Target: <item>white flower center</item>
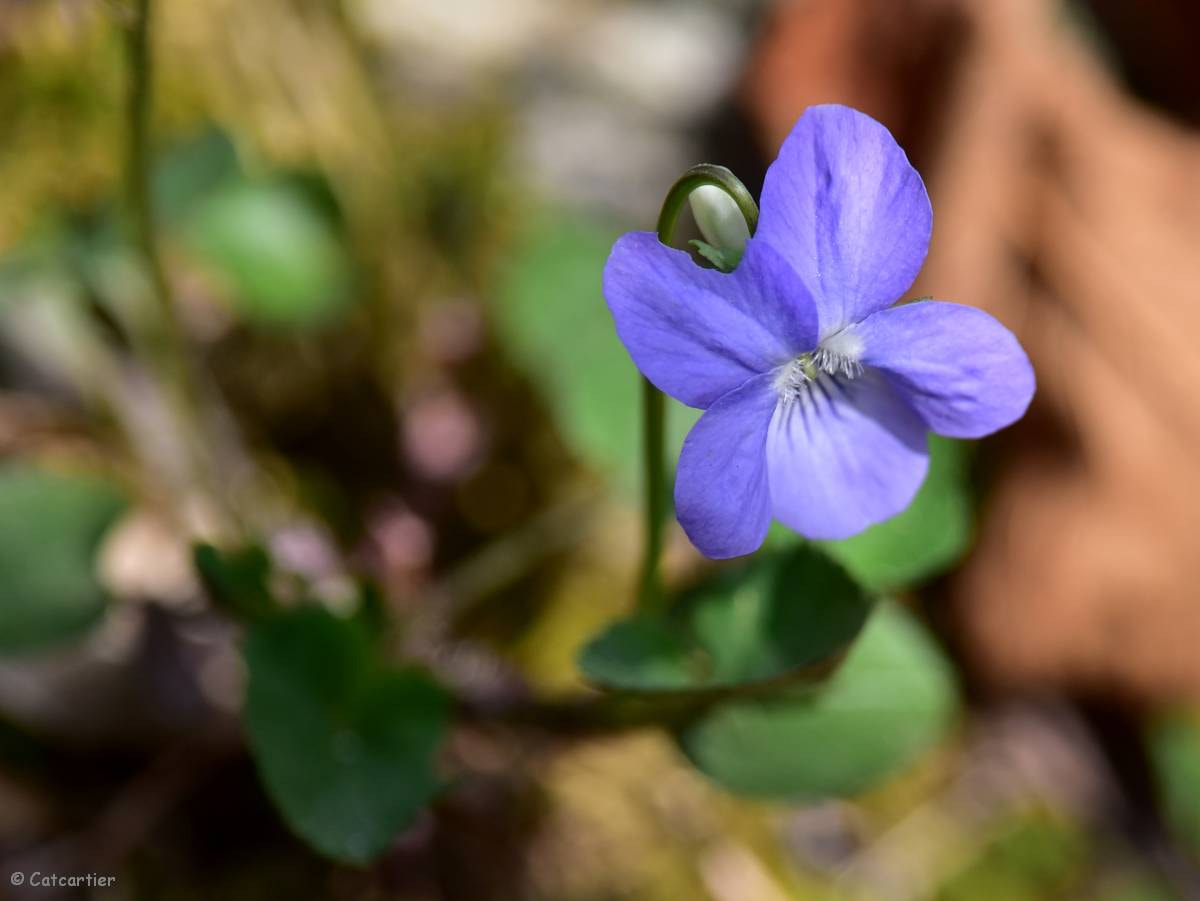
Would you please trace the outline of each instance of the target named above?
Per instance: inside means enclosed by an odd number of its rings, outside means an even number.
[[[862,341],[852,327],[847,327],[821,341],[815,350],[801,355],[779,367],[773,384],[783,403],[789,403],[807,395],[812,386],[826,381],[851,380],[862,375],[864,368],[860,361],[863,351]]]

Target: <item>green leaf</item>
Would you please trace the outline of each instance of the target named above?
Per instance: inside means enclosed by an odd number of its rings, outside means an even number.
[[[968,480],[968,446],[961,442],[930,435],[930,471],[911,505],[902,513],[851,538],[823,544],[828,552],[843,564],[860,583],[879,592],[907,587],[929,578],[950,567],[965,553],[971,540],[972,506]]]
[[[725,273],[732,272],[740,262],[744,252],[742,248],[716,247],[698,239],[694,239],[689,242],[703,258],[709,261],[717,269]]]
[[[250,745],[268,791],[291,828],[324,855],[359,865],[381,854],[440,788],[434,760],[447,728],[450,704],[444,692],[423,673],[391,670],[376,659],[372,643],[360,625],[317,608],[305,608],[255,627],[248,637],[245,653],[249,672],[246,719]]]
[[[703,651],[677,624],[646,616],[619,622],[611,626],[589,643],[580,654],[579,666],[592,682],[604,687],[648,691],[685,689],[704,684],[707,661]]]
[[[195,207],[201,205],[212,193],[240,178],[240,167],[235,146],[225,133],[215,128],[211,128],[167,150],[160,156],[154,167],[151,187],[157,214],[162,222],[169,225],[183,218]]]
[[[796,689],[788,695],[761,700],[737,699],[719,704],[682,731],[679,744],[693,763],[717,783],[741,795],[794,800],[810,800],[855,794],[890,775],[935,742],[947,728],[955,708],[956,693],[949,666],[920,626],[901,607],[882,603],[842,665],[824,687]]]
[[[353,617],[366,631],[369,637],[377,638],[385,634],[388,624],[388,606],[382,591],[376,583],[367,579],[361,579],[357,586],[357,594]]]
[[[254,621],[265,618],[277,610],[270,590],[271,559],[262,547],[255,545],[229,550],[222,550],[203,542],[193,546],[193,562],[200,579],[214,604],[236,617]]]
[[[329,219],[298,185],[285,181],[254,181],[240,180],[217,190],[197,209],[185,227],[185,236],[194,253],[211,269],[229,291],[236,309],[248,322],[265,327],[306,328],[323,325],[344,311],[351,299],[350,265],[344,248]]]
[[[566,442],[582,459],[632,492],[640,483],[640,375],[619,340],[601,290],[602,270],[619,232],[584,220],[549,217],[541,220],[520,237],[501,274],[495,315],[499,337],[511,356],[540,389]],[[670,460],[675,460],[684,437],[700,414],[667,398],[667,445]]]
[[[39,650],[77,637],[101,618],[108,600],[94,573],[94,557],[104,533],[123,511],[126,500],[113,484],[91,476],[60,474],[13,462],[0,467],[0,653],[12,654]]]
[[[1082,889],[1095,862],[1090,859],[1089,837],[1080,825],[1054,813],[1049,808],[1033,807],[1006,813],[997,822],[988,824],[982,845],[974,849],[974,859],[964,853],[957,869],[931,896],[938,901],[1010,901],[1014,899],[1053,899],[1086,897],[1114,901],[1116,896]]]
[[[626,691],[673,691],[744,687],[784,679],[805,668],[828,661],[851,642],[868,617],[872,601],[837,564],[811,545],[800,545],[784,553],[762,554],[745,564],[725,571],[681,597],[669,618],[638,616],[613,625],[583,649],[579,665],[589,680],[602,687]]]
[[[1172,830],[1185,841],[1195,854],[1200,854],[1200,722],[1194,714],[1174,713],[1159,718],[1149,730],[1148,745],[1161,803]]]

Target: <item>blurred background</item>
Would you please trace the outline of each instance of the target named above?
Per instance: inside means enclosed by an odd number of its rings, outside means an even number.
[[[129,110],[132,1],[4,0],[0,5],[0,852],[5,871],[115,874],[109,898],[688,899],[1200,899],[1200,402],[1200,8],[1186,0],[674,0],[160,0],[152,22],[154,102],[143,144]],[[848,800],[782,804],[735,797],[704,777],[655,729],[582,736],[461,720],[441,750],[449,787],[369,868],[324,859],[289,829],[264,790],[243,739],[241,631],[203,589],[192,562],[194,541],[236,547],[252,535],[281,595],[300,592],[335,610],[378,609],[393,623],[392,655],[424,662],[480,711],[583,689],[575,658],[585,640],[627,610],[639,552],[638,382],[600,297],[600,269],[617,234],[651,227],[668,186],[695,161],[729,165],[757,195],[767,163],[806,105],[835,101],[859,107],[890,127],[928,184],[936,217],[930,258],[912,293],[981,306],[1015,330],[1034,361],[1040,390],[1025,421],[972,449],[949,449],[919,512],[888,534],[831,552],[869,585],[896,590],[950,660],[961,704],[940,740],[892,778]],[[705,566],[673,526],[667,570],[681,584]],[[13,897],[93,897],[92,889],[13,889]],[[676,447],[696,415],[672,406],[669,428]],[[129,173],[148,172],[148,197]]]

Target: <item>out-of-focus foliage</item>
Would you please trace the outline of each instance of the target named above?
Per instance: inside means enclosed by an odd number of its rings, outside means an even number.
[[[350,272],[345,252],[334,230],[298,185],[285,179],[266,180],[238,180],[222,186],[204,200],[184,226],[188,243],[228,290],[238,312],[250,322],[263,326],[318,326],[337,314],[350,301]]]
[[[63,40],[63,18],[46,9],[38,21],[22,22],[22,42],[16,47],[8,47],[0,72],[0,106],[6,121],[6,139],[0,147],[0,162],[6,174],[6,189],[0,197],[0,239],[7,244],[18,241],[46,210],[47,199],[56,206],[88,203],[113,183],[121,153],[120,44],[110,29],[81,27],[71,40]]]
[[[31,652],[77,637],[101,618],[107,599],[95,576],[93,558],[100,539],[125,506],[123,494],[111,483],[94,476],[54,472],[22,463],[9,463],[0,468],[0,653]]]
[[[231,615],[253,621],[261,620],[277,610],[270,589],[271,561],[265,550],[256,545],[224,552],[211,544],[199,543],[193,549],[193,564],[211,600]]]
[[[692,761],[714,780],[734,792],[754,796],[802,800],[854,794],[887,777],[943,736],[956,710],[956,689],[950,666],[919,625],[900,606],[881,603],[840,668],[818,692],[804,686],[780,697],[760,700],[735,700],[722,704],[683,732],[680,743]]]
[[[214,192],[242,178],[242,170],[234,143],[223,131],[209,127],[196,135],[163,150],[152,171],[151,188],[156,212],[162,224],[173,227],[185,220]]]
[[[683,728],[680,739],[684,751],[702,771],[730,790],[748,795],[807,800],[856,794],[885,778],[941,738],[956,712],[956,692],[948,664],[911,615],[892,603],[883,603],[870,620],[872,600],[839,566],[809,544],[785,552],[765,553],[745,565],[724,572],[681,598],[668,617],[639,616],[615,624],[584,648],[579,664],[591,681],[616,690],[694,692],[723,688],[741,690],[776,681],[780,687],[768,697],[740,697],[720,702]],[[813,664],[827,664],[848,647],[847,659],[826,682]]]
[[[994,827],[995,833],[982,847],[977,857],[960,873],[943,886],[936,896],[940,901],[1007,901],[1018,898],[1024,901],[1043,901],[1075,896],[1081,886],[1088,851],[1085,837],[1072,825],[1044,812],[1019,815]]]
[[[968,547],[972,530],[972,500],[967,475],[970,453],[965,443],[930,435],[930,465],[928,474],[911,505],[898,515],[851,538],[824,544],[829,553],[842,563],[863,585],[879,592],[914,586],[948,568],[961,557]]]
[[[1171,825],[1187,842],[1196,855],[1200,857],[1200,722],[1194,714],[1180,712],[1172,715],[1164,715],[1149,728],[1148,742],[1151,759],[1154,765],[1158,792]]]
[[[619,230],[581,219],[546,214],[519,237],[500,283],[496,315],[501,339],[516,361],[529,373],[549,403],[564,437],[582,458],[630,489],[637,484],[640,425],[640,377],[615,333],[601,290],[599,275]],[[667,424],[669,457],[674,460],[685,435],[700,414],[668,399]]]
[[[266,786],[292,828],[322,852],[345,861],[363,863],[378,855],[414,817],[440,787],[433,759],[448,723],[449,707],[444,692],[422,673],[392,669],[381,658],[362,627],[316,607],[297,611],[259,625],[248,636],[245,652],[249,675],[245,717],[249,739]]]
[[[584,648],[579,662],[584,673],[595,683],[613,688],[640,691],[726,688],[785,679],[796,670],[826,661],[852,641],[868,617],[872,601],[840,568],[812,546],[802,545],[789,551],[760,555],[744,565],[724,571],[680,597],[668,617],[639,616],[613,625]]]
[[[242,318],[252,324],[267,327],[313,328],[333,320],[353,300],[351,264],[333,213],[333,202],[319,191],[319,182],[280,175],[253,177],[244,172],[232,141],[221,131],[208,130],[170,150],[156,166],[152,182],[156,208],[162,220],[181,241]]]

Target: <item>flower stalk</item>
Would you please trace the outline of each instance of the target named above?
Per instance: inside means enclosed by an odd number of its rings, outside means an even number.
[[[128,72],[126,112],[127,136],[125,178],[126,203],[132,237],[149,280],[152,294],[157,306],[159,325],[156,343],[159,357],[174,360],[174,367],[182,360],[180,331],[170,300],[169,287],[156,238],[156,222],[149,184],[150,158],[150,117],[152,105],[153,56],[150,36],[152,12],[152,0],[135,0],[125,31]]]
[[[158,243],[156,218],[150,184],[154,62],[152,34],[153,0],[133,0],[122,24],[126,62],[126,140],[124,166],[124,205],[129,238],[148,285],[151,307],[132,330],[133,346],[148,368],[161,379],[178,428],[186,431],[185,445],[189,457],[182,470],[200,485],[212,481],[201,449],[200,402],[196,381],[190,369],[186,341],[172,301],[170,286]],[[185,495],[194,485],[178,484],[174,487]],[[163,466],[166,473],[175,467]]]
[[[212,505],[211,511],[222,517],[224,528],[239,532],[245,529],[245,518],[234,499],[235,492],[246,493],[254,469],[240,446],[232,420],[198,370],[175,307],[160,248],[150,177],[152,165],[151,128],[153,108],[154,55],[153,38],[153,0],[132,0],[122,22],[127,78],[125,119],[124,212],[131,245],[146,279],[150,302],[143,319],[131,329],[132,347],[139,359],[162,384],[162,394],[176,428],[183,438],[184,461],[156,460],[155,464],[178,497],[181,522],[192,525],[188,496],[200,492]],[[234,485],[235,475],[245,481]]]
[[[642,378],[642,410],[645,526],[643,555],[639,583],[637,609],[648,612],[661,610],[665,601],[660,565],[666,521],[669,514],[667,464],[665,449],[665,396],[648,379]],[[758,220],[758,205],[740,180],[726,167],[710,164],[699,164],[687,170],[671,187],[664,200],[657,223],[657,237],[662,244],[671,245],[680,213],[693,191],[702,186],[714,186],[728,194],[744,217],[748,231],[753,236]]]
[[[670,244],[680,211],[694,190],[703,186],[713,186],[721,189],[733,200],[745,219],[749,231],[752,236],[758,223],[758,206],[744,185],[728,168],[712,164],[699,164],[690,168],[673,184],[664,201],[657,224],[657,232],[661,242]]]

